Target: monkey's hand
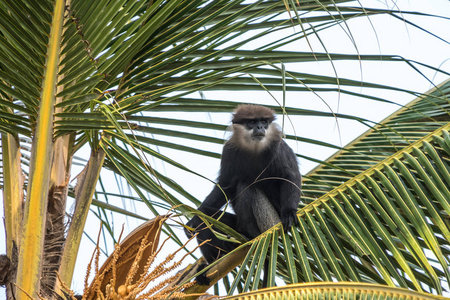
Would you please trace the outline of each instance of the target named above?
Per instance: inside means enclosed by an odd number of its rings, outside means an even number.
[[[284,232],[287,233],[287,231],[291,228],[293,224],[298,225],[299,225],[298,217],[297,217],[295,208],[294,210],[290,210],[282,211],[280,216]]]

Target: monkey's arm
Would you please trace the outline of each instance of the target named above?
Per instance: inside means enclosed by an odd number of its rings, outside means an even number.
[[[193,232],[186,228],[185,229],[186,235],[190,238],[194,233],[197,233],[197,240],[199,244],[208,241],[199,248],[209,265],[219,258],[236,248],[237,244],[218,238],[206,225],[200,217],[194,216],[186,225],[194,229]],[[220,217],[220,221],[230,227],[235,228],[236,226],[236,216],[227,212],[223,212],[218,208],[211,208],[204,206],[198,207],[203,213],[216,219]],[[205,273],[202,273],[195,278],[200,285],[209,285],[210,282]],[[198,267],[197,272],[205,268],[206,264],[203,264]],[[213,229],[222,232],[216,228]]]
[[[203,208],[220,210],[235,197],[236,193],[235,173],[233,173],[235,165],[230,161],[230,157],[232,157],[233,150],[225,145],[223,149],[220,172],[217,181],[217,185],[213,189],[209,195],[207,196],[198,209],[203,212],[207,213],[201,209]]]
[[[226,192],[215,186],[209,195],[205,199],[202,203],[198,208],[198,210],[209,216],[217,218],[222,212],[222,208],[227,202],[227,198],[223,192]],[[194,216],[186,225],[197,230],[199,226],[203,224],[203,222],[198,216]],[[189,238],[193,234],[191,231],[186,228],[185,229],[186,234]]]
[[[220,208],[229,203],[236,197],[236,187],[238,182],[237,175],[239,171],[238,169],[239,163],[234,159],[236,156],[235,150],[227,144],[225,144],[222,154],[219,176],[218,175],[217,183],[210,195],[207,197],[203,203],[207,206]],[[220,206],[214,206],[210,204],[218,205]]]
[[[211,192],[205,199],[199,207],[198,209],[204,212],[202,209],[204,207],[220,210],[226,203],[230,201],[230,197],[232,197],[233,193],[231,189],[229,188],[219,188],[218,186],[214,186],[213,190]]]
[[[292,150],[287,144],[283,142],[280,154],[281,154],[284,167],[282,177],[283,179],[281,183],[280,192],[280,217],[285,233],[294,224],[298,225],[298,220],[296,214],[300,200],[301,194],[301,176],[298,168],[296,156]]]

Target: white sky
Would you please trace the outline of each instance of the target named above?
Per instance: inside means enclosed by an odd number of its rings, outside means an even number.
[[[376,31],[376,35],[367,18],[361,18],[348,22],[360,54],[380,54],[380,49],[383,54],[395,54],[438,67],[450,73],[450,49],[449,45],[392,17],[383,15],[369,18]],[[362,73],[359,64],[350,64],[346,62],[334,62],[339,77],[379,83],[424,92],[433,87],[426,80],[403,63],[377,62],[362,63]],[[362,125],[343,120],[339,121],[339,133],[335,120],[315,117],[293,117],[294,129],[286,123],[285,132],[292,134],[294,130],[297,135],[309,138],[316,138],[342,147],[366,130]],[[336,112],[338,104],[340,113],[357,115],[375,121],[381,120],[397,109],[394,105],[382,104],[375,102],[361,101],[357,98],[343,95],[338,99],[337,94],[321,94],[331,108]],[[433,14],[440,14],[450,18],[450,3],[446,0],[401,0],[396,2],[402,11],[416,11]],[[332,53],[357,53],[354,46],[341,27],[336,27],[320,33],[328,51]],[[164,171],[170,178],[179,178],[186,190],[202,200],[211,190],[212,184],[203,179],[190,177],[176,169],[165,165]],[[93,244],[84,236],[72,286],[77,292],[82,292],[86,266],[93,250]],[[450,42],[450,21],[405,15],[407,19],[437,34],[444,39]],[[187,155],[178,161],[215,181],[220,160],[207,158],[200,160],[192,159]],[[319,110],[327,110],[325,103],[310,93],[289,93],[287,99],[287,106],[291,106]],[[229,94],[210,92],[205,92],[207,98],[221,98],[229,100],[231,95],[240,99],[255,99],[271,105],[277,105],[267,93],[243,92]],[[333,75],[330,63],[321,62],[286,66],[288,70]],[[333,151],[322,147],[307,145],[303,143],[290,143],[294,150],[302,154],[324,159],[331,155]],[[127,233],[141,223],[134,219],[114,215],[115,231],[118,237],[121,226],[125,221]],[[200,120],[229,125],[230,118],[229,114],[203,114],[198,116]],[[393,101],[403,104],[413,100],[413,96],[397,93],[391,93],[384,96]],[[98,219],[91,213],[88,220],[90,235],[95,238],[99,227]],[[382,1],[364,0],[360,2],[365,6],[393,7],[392,1]],[[429,70],[421,69],[436,85],[448,78],[443,75],[437,75]],[[308,45],[304,41],[289,46],[289,50],[309,51]],[[301,173],[304,174],[316,165],[308,161],[300,160]],[[0,230],[0,253],[5,253],[4,227],[1,221]],[[147,208],[137,204],[137,212],[143,216],[152,217]],[[316,39],[310,38],[314,51],[324,51]],[[160,148],[161,152],[173,157],[174,151]],[[222,146],[209,146],[208,150],[220,152]],[[368,93],[368,89],[357,88],[355,92]],[[0,299],[4,299],[4,289],[0,288]],[[281,93],[274,93],[275,97],[281,101]],[[80,168],[74,168],[73,177],[77,175]],[[127,208],[135,204],[125,201]],[[122,200],[118,200],[115,205],[122,206]],[[112,250],[110,243],[108,251]]]

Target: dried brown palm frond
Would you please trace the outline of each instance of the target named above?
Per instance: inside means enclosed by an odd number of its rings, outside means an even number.
[[[164,216],[160,216],[152,220],[148,221],[137,228],[122,241],[117,243],[113,252],[101,267],[99,267],[100,247],[97,245],[87,269],[84,292],[82,296],[82,300],[103,299],[107,300],[130,299],[161,299],[169,297],[173,299],[184,298],[188,296],[201,296],[206,294],[187,294],[180,292],[195,284],[195,282],[186,282],[185,278],[189,279],[193,275],[185,275],[195,273],[196,268],[192,267],[193,272],[179,272],[173,275],[169,274],[176,269],[191,252],[184,254],[179,260],[176,255],[184,248],[186,244],[167,256],[164,260],[157,259],[170,237],[166,238],[158,248],[162,225],[168,218]],[[75,300],[75,294],[62,282],[61,285],[71,299]],[[95,278],[88,285],[88,279],[93,269]],[[157,260],[162,262],[156,264]]]

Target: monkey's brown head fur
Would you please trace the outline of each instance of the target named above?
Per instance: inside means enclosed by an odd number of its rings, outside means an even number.
[[[275,120],[275,112],[271,109],[260,105],[244,104],[238,106],[234,111],[232,123],[241,123],[246,120],[255,119],[266,119],[271,122]]]
[[[271,122],[276,118],[273,109],[258,105],[239,105],[236,109],[233,115],[232,124],[233,134],[227,143],[228,146],[234,147],[255,154],[267,149],[272,143],[281,141],[282,134],[278,125]]]

